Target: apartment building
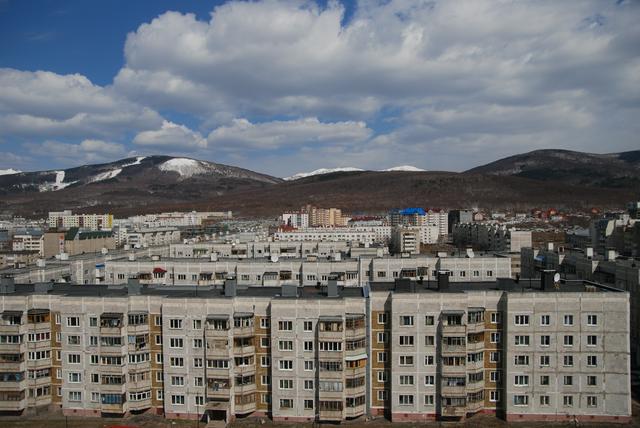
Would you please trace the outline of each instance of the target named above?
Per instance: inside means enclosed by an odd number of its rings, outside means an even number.
[[[14,234],[12,240],[12,251],[17,252],[23,251],[36,252],[42,256],[44,253],[44,241],[42,232],[35,232],[31,233],[26,233]]]
[[[44,234],[43,245],[44,257],[49,258],[60,254],[75,255],[100,252],[104,249],[113,251],[116,247],[115,239],[112,232],[108,231],[87,231],[81,230],[77,227],[73,227],[68,230],[63,232],[48,232]]]
[[[396,253],[420,254],[420,233],[418,227],[395,226],[392,232],[391,249]]]
[[[224,258],[250,259],[267,258],[273,256],[291,258],[301,258],[309,256],[327,257],[339,252],[349,252],[351,248],[346,241],[308,241],[290,242],[284,241],[266,242],[214,243],[210,242],[190,244],[171,244],[169,253],[170,257],[177,258]]]
[[[71,210],[65,210],[60,212],[49,212],[48,219],[48,226],[51,228],[63,228],[67,229],[72,227],[93,230],[110,230],[113,226],[113,214],[73,214]]]
[[[503,252],[520,252],[521,248],[532,246],[532,231],[519,231],[512,227],[510,228],[505,225],[473,223],[461,223],[453,226],[452,231],[454,245],[461,247],[469,245],[478,250],[487,250]]]
[[[297,211],[289,211],[281,214],[281,223],[288,226],[296,228],[306,228],[310,226],[309,217],[309,213],[305,212]]]
[[[432,226],[436,228],[436,236],[446,236],[449,232],[449,215],[448,211],[431,209],[426,210],[422,208],[407,208],[400,210],[394,210],[389,213],[389,221],[391,226],[404,226],[415,227]]]
[[[167,245],[179,242],[181,235],[180,231],[174,227],[159,227],[155,228],[145,228],[129,231],[126,232],[126,242],[130,247],[139,248]]]
[[[267,415],[278,421],[338,421],[370,415],[386,415],[394,422],[460,418],[479,412],[495,413],[506,420],[579,420],[595,422],[629,422],[631,413],[629,357],[629,294],[583,281],[552,282],[549,277],[527,289],[507,278],[490,284],[448,283],[448,272],[439,272],[437,283],[424,284],[403,280],[350,289],[331,283],[326,287],[240,287],[232,280],[219,289],[149,288],[134,280],[125,287],[60,284],[15,285],[4,279],[0,287],[0,410],[18,412],[39,405],[60,407],[66,415],[119,415],[146,410],[165,414],[168,418],[225,419],[249,415]]]

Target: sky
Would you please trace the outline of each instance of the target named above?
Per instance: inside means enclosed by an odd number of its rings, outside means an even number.
[[[0,169],[43,170],[106,162],[137,155],[170,154],[234,165],[281,177],[319,168],[346,167],[381,169],[407,164],[429,170],[461,171],[507,156],[533,150],[555,148],[603,153],[640,149],[640,4],[636,0],[525,1],[497,0],[421,1],[417,0],[309,1],[254,1],[157,0],[151,1],[109,0],[0,0]]]

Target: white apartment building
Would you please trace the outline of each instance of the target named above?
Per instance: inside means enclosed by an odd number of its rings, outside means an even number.
[[[49,212],[48,221],[48,226],[51,228],[70,228],[75,227],[92,230],[110,230],[113,226],[113,215],[109,214],[73,214],[71,210],[67,210],[59,212]]]
[[[360,226],[356,227],[345,227],[333,228],[329,227],[309,228],[292,231],[279,231],[273,234],[274,241],[338,241],[355,242],[364,244],[381,243],[386,243],[390,242],[392,229],[391,226]]]
[[[157,228],[147,228],[126,232],[126,244],[134,248],[140,248],[167,245],[179,242],[181,234],[177,228],[173,227],[159,227]]]
[[[281,224],[289,226],[296,228],[308,228],[310,224],[309,223],[309,214],[306,212],[292,211],[294,212],[286,212],[282,214],[281,219]]]
[[[13,236],[12,241],[12,251],[34,251],[38,252],[42,256],[44,253],[44,244],[43,233],[37,234],[17,234]]]

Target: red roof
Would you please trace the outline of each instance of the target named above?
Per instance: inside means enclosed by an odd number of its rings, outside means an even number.
[[[156,273],[166,273],[167,271],[165,269],[158,267],[154,268],[153,271],[154,275]]]

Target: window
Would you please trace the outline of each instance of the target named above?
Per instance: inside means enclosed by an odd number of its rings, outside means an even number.
[[[97,346],[98,344],[98,337],[96,336],[90,336],[90,346]]]
[[[568,315],[564,315],[563,320],[564,325],[567,326],[572,326],[573,324],[573,315],[567,314]]]
[[[541,315],[540,324],[542,326],[549,326],[550,324],[550,315]]]
[[[387,313],[378,313],[378,324],[386,324],[387,322]]]
[[[388,338],[388,334],[385,332],[378,332],[377,335],[377,341],[382,344],[387,343]]]
[[[203,339],[199,338],[195,338],[194,340],[193,338],[193,348],[198,349],[203,347]]]
[[[194,368],[202,368],[203,366],[203,359],[201,358],[194,358],[193,360],[193,364]]]
[[[425,376],[425,384],[426,386],[430,386],[435,385],[435,376],[433,375],[429,375]]]
[[[202,328],[202,320],[196,319],[197,320],[193,320],[193,329],[195,329],[197,330]]]
[[[519,366],[525,365],[529,365],[529,355],[516,355],[514,358],[514,365]]]
[[[517,406],[527,406],[528,404],[528,395],[514,395],[513,400],[513,404]]]
[[[501,362],[500,361],[500,352],[498,351],[492,351],[494,352],[490,352],[490,362],[495,363]]]
[[[401,355],[399,358],[399,365],[404,366],[410,366],[414,364],[414,357],[411,355]]]
[[[540,337],[540,345],[543,346],[550,346],[550,336],[548,335],[543,335],[541,336]]]
[[[567,355],[563,356],[563,366],[568,367],[572,367],[573,365],[574,360],[572,355]]]
[[[497,324],[501,322],[501,318],[500,315],[502,315],[498,312],[492,312],[490,318],[491,325],[492,324]]]
[[[414,396],[410,394],[400,394],[399,397],[399,405],[413,405],[414,401]]]
[[[271,377],[268,375],[262,375],[261,378],[261,384],[266,386],[271,384]]]
[[[184,386],[184,377],[182,376],[171,376],[171,385],[174,386]]]
[[[527,375],[516,375],[514,381],[514,385],[519,386],[528,386],[529,384],[529,376]]]
[[[175,349],[179,349],[183,348],[183,338],[170,338],[170,347]]]
[[[571,335],[565,335],[564,338],[564,346],[573,346],[573,336]]]
[[[414,344],[414,336],[400,336],[399,339],[399,345],[402,346],[413,346]]]
[[[268,318],[261,318],[260,321],[260,328],[265,329],[269,329],[270,327],[270,319]]]
[[[487,276],[487,277],[491,277],[493,276],[493,272],[490,270],[489,270],[486,272]]]
[[[432,315],[426,315],[425,318],[425,325],[428,326],[433,326],[435,321],[434,316]]]
[[[548,375],[544,375],[540,376],[540,385],[545,386],[551,385],[550,384],[550,379]]]
[[[170,329],[181,329],[182,327],[182,319],[170,319]],[[184,401],[184,396],[182,396],[182,397]]]
[[[587,338],[587,346],[597,346],[597,336],[595,335],[588,335]]]
[[[202,377],[194,377],[194,387],[200,387],[204,386],[204,378]]]
[[[279,382],[279,389],[284,390],[286,390],[293,389],[293,385],[294,383],[292,379],[280,379]]]
[[[313,322],[311,321],[304,321],[303,328],[304,331],[307,332],[312,332],[313,330]]]
[[[587,385],[590,386],[597,386],[597,377],[595,376],[587,376]]]
[[[184,359],[181,357],[171,357],[170,360],[170,366],[173,367],[177,367],[179,368],[184,367]]]
[[[69,373],[68,374],[68,381],[71,383],[79,383],[82,381],[82,377],[81,373],[77,372],[71,372]]]
[[[540,405],[543,406],[549,406],[550,404],[550,397],[547,395],[544,395],[540,396]]]
[[[412,316],[406,315],[402,315],[404,316],[400,316],[400,326],[413,326],[414,324],[414,317]]]
[[[597,326],[598,324],[597,315],[588,315],[587,318],[587,325],[590,326]]]
[[[281,331],[292,331],[293,329],[293,322],[291,321],[279,321],[278,324],[278,329]]]
[[[314,401],[312,400],[305,399],[304,402],[304,409],[308,410],[312,410],[314,407]]]
[[[589,355],[588,357],[587,355],[587,366],[592,367],[597,367],[597,356],[593,355]]]
[[[293,370],[293,361],[291,360],[280,360],[279,363],[279,369],[282,370]]]
[[[378,401],[386,401],[387,399],[387,391],[385,390],[378,390],[377,393],[377,397]]]
[[[314,361],[312,360],[308,360],[304,361],[304,370],[307,371],[313,371],[314,369]]]
[[[164,395],[164,391],[162,390],[157,390],[156,392],[156,396],[157,400],[162,401],[163,401]]]
[[[97,327],[97,317],[90,317],[89,320],[89,326],[92,327]]]
[[[545,366],[545,367],[550,365],[550,356],[546,355],[542,355],[541,357],[540,355],[540,366]]]
[[[162,326],[162,317],[158,315],[157,315],[155,316],[154,317],[154,325],[157,326]]]
[[[92,392],[91,397],[91,401],[94,402],[99,402],[100,400],[100,393],[96,392]]]
[[[293,341],[289,340],[282,340],[278,342],[278,347],[280,351],[292,351],[293,349]]]
[[[185,403],[185,399],[184,395],[172,395],[171,397],[171,401],[172,405],[184,405]]]
[[[321,341],[323,342],[319,342],[319,349],[320,351],[333,352],[338,352],[342,351],[342,342],[326,341]]]
[[[491,332],[490,335],[490,343],[499,343],[501,337],[500,332]]]
[[[314,381],[312,380],[304,380],[304,389],[307,390],[313,390],[314,388]]]
[[[304,341],[304,351],[310,352],[314,350],[314,345],[313,347],[314,342],[312,341]]]
[[[569,395],[565,395],[564,397],[563,395],[563,405],[566,407],[572,407],[573,405],[573,396]]]
[[[204,396],[199,395],[195,397],[195,402],[196,406],[203,406],[204,404]]]
[[[386,371],[378,371],[377,374],[377,379],[379,383],[386,383],[388,378],[388,372]]]
[[[587,406],[590,407],[597,407],[597,397],[595,396],[587,396]]]
[[[516,335],[515,338],[515,346],[529,346],[529,342],[530,336],[526,335]]]
[[[402,385],[414,385],[414,376],[410,375],[400,375],[399,378],[399,384]]]
[[[80,354],[68,354],[68,363],[71,364],[80,364],[81,362],[81,358]]]
[[[387,353],[385,352],[378,352],[377,355],[377,362],[379,363],[383,363],[387,361]]]
[[[424,398],[424,405],[429,406],[430,406],[434,405],[434,395],[425,395]]]
[[[490,396],[489,400],[492,402],[496,402],[500,400],[500,391],[499,391],[494,390],[490,391]]]
[[[500,381],[500,372],[496,371],[491,371],[490,374],[490,382],[495,383]]]
[[[283,409],[289,409],[293,408],[293,399],[280,399],[280,408]]]
[[[563,375],[563,385],[568,386],[574,385],[573,384],[573,376],[569,375],[565,375],[564,377]]]
[[[69,391],[68,396],[68,400],[71,401],[77,402],[82,400],[82,392],[80,391]]]
[[[80,324],[80,318],[78,317],[67,317],[67,326],[70,327],[78,327]]]
[[[424,364],[427,366],[431,366],[435,364],[435,359],[433,355],[426,355],[424,360]]]
[[[514,321],[515,325],[529,326],[529,315],[515,315]]]

